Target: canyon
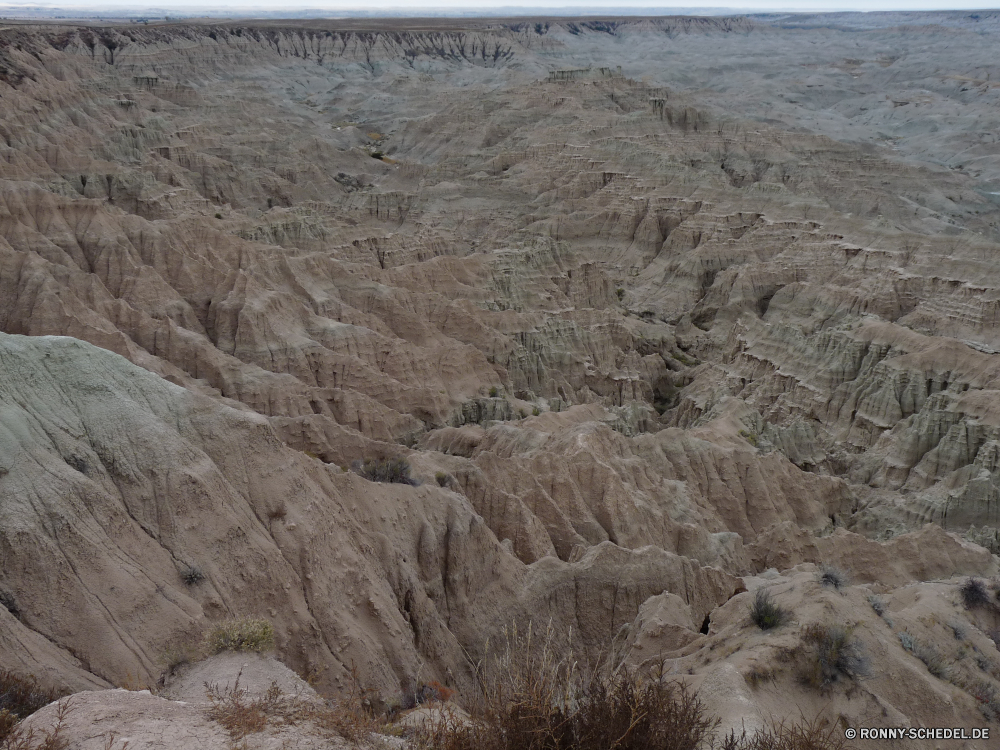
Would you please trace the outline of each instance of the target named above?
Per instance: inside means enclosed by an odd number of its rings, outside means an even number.
[[[266,617],[275,627],[274,661],[259,667],[335,697],[358,680],[387,696],[411,694],[430,680],[468,696],[476,691],[476,665],[510,625],[547,630],[555,646],[593,659],[613,646],[637,670],[656,665],[690,684],[727,730],[818,713],[844,726],[991,726],[1000,733],[1000,609],[965,607],[959,588],[971,576],[1000,587],[1000,213],[996,47],[1000,13],[980,12],[685,17],[173,22],[105,26],[0,22],[0,602],[0,664],[78,697],[76,717],[99,716],[139,738],[142,717],[191,714],[187,744],[137,738],[132,747],[226,747],[222,734],[177,693],[170,654],[198,642],[209,624],[237,616]],[[794,650],[800,624],[848,622],[873,664],[867,678],[818,692],[779,668],[760,686],[747,675]],[[747,624],[748,602],[767,586],[796,621],[772,632]],[[358,467],[377,459],[404,459],[412,483],[369,482]],[[79,726],[72,747],[104,748],[104,735]],[[929,671],[913,640],[936,650],[948,670]],[[841,571],[844,586],[822,585],[828,569]],[[941,747],[988,748],[973,739]],[[52,706],[27,721],[52,721]]]

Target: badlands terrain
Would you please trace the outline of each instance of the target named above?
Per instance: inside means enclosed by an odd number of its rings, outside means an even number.
[[[71,748],[226,748],[233,739],[206,714],[203,682],[230,683],[242,668],[228,656],[182,664],[213,624],[234,617],[266,618],[276,630],[273,654],[248,657],[244,681],[341,698],[359,684],[397,705],[437,681],[469,708],[479,687],[476,667],[509,628],[547,630],[551,648],[589,661],[605,656],[688,683],[725,730],[819,717],[838,727],[990,727],[1000,736],[1000,566],[1000,64],[1000,13],[807,16],[177,23],[83,26],[0,23],[0,602],[0,666],[72,697]],[[812,681],[797,666],[815,628],[837,625],[858,643],[858,663]],[[762,631],[749,619],[749,604],[762,586],[790,616],[780,627]],[[370,482],[357,467],[378,459],[404,459],[412,484]],[[257,731],[245,747],[333,747],[318,740]],[[987,750],[994,740],[919,742],[920,746]],[[51,705],[24,722],[43,731],[58,711]],[[970,577],[982,582],[985,602],[960,594]]]

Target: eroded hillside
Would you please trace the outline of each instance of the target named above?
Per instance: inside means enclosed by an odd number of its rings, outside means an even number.
[[[788,712],[787,694],[803,692],[790,670],[758,690],[746,666],[795,640],[746,631],[747,587],[781,591],[801,622],[824,617],[855,622],[879,668],[857,693],[807,694],[802,703],[856,726],[864,719],[977,726],[1000,673],[990,614],[961,607],[956,576],[995,576],[1000,478],[996,153],[991,21],[944,13],[822,29],[777,18],[255,24],[0,27],[0,592],[0,658],[69,689],[158,683],[172,650],[198,639],[207,622],[253,613],[275,622],[279,658],[329,692],[344,687],[351,667],[386,693],[411,691],[423,679],[474,691],[473,665],[505,622],[543,622],[587,653],[623,640],[634,664],[670,659],[735,727],[749,704],[762,716]],[[918,666],[897,630],[939,643],[958,617],[974,635],[945,680]],[[378,458],[405,458],[420,486],[368,482],[349,467]],[[810,563],[840,567],[854,585],[833,594],[812,579]],[[868,595],[887,597],[896,619],[873,615]],[[966,652],[996,664],[966,673]]]

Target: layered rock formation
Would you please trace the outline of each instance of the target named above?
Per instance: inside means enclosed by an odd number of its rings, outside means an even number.
[[[0,29],[0,586],[2,660],[72,691],[126,684],[155,687],[173,650],[197,642],[207,624],[234,615],[263,615],[276,624],[278,657],[329,693],[344,687],[352,663],[367,683],[393,694],[428,679],[472,691],[474,664],[505,623],[550,622],[560,644],[596,654],[624,634],[639,665],[656,649],[676,655],[707,690],[738,666],[714,656],[714,636],[736,622],[755,578],[776,567],[792,582],[824,562],[850,570],[856,583],[902,592],[910,583],[997,573],[1000,427],[996,412],[996,221],[990,148],[969,146],[994,112],[986,52],[996,32],[945,14],[950,31],[887,30],[877,15],[850,36],[858,51],[812,44],[825,30],[783,28],[781,19],[653,19],[606,22],[283,23],[90,27],[14,25]],[[347,467],[378,458],[405,458],[418,485],[371,483]],[[925,34],[956,35],[961,45],[933,47],[943,72],[928,73]],[[878,691],[872,700],[917,721],[900,696]],[[934,107],[909,95],[918,83],[933,88]],[[943,106],[959,107],[946,129],[934,130]],[[708,75],[741,60],[732,78]],[[954,717],[975,716],[964,697]]]

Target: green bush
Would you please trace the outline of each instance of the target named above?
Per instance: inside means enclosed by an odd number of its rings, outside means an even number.
[[[749,607],[751,620],[762,630],[767,630],[775,628],[785,623],[788,619],[789,615],[788,611],[779,606],[773,599],[768,589],[759,587],[755,593],[753,601]]]
[[[267,619],[246,617],[244,618],[228,620],[218,624],[209,631],[206,637],[206,645],[209,653],[216,654],[225,651],[244,651],[261,652],[268,651],[274,648],[274,631],[273,626]]]
[[[497,387],[494,386],[489,389],[489,395],[492,399],[497,397],[499,392]]]

